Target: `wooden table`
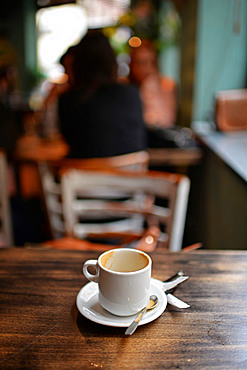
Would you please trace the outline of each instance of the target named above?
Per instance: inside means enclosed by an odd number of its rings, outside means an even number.
[[[14,248],[0,250],[0,369],[7,369],[134,369],[182,369],[186,368],[205,369],[219,368],[224,369],[247,369],[247,251],[197,251],[189,253],[156,252],[151,255],[153,259],[153,276],[163,280],[182,268],[191,278],[177,289],[176,295],[191,304],[191,308],[182,310],[168,305],[164,313],[156,320],[146,325],[140,326],[132,336],[125,337],[123,328],[108,327],[94,323],[85,318],[78,312],[75,302],[76,297],[81,287],[87,283],[81,272],[81,267],[85,260],[98,257],[98,252],[86,252],[45,249],[28,249]]]

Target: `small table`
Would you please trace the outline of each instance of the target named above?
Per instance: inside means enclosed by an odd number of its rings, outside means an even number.
[[[92,369],[96,368],[109,369],[181,369],[189,367],[199,369],[203,368],[240,369],[247,368],[247,251],[210,251],[204,250],[187,253],[155,252],[151,254],[153,261],[153,277],[164,280],[182,268],[190,276],[189,280],[177,288],[176,295],[192,305],[189,309],[179,309],[169,305],[160,317],[147,325],[140,326],[132,336],[128,337],[124,335],[125,328],[108,327],[89,321],[78,312],[75,302],[78,292],[87,282],[81,272],[82,265],[88,258],[97,258],[100,252],[71,251],[40,248],[10,248],[0,250],[0,367],[6,369]]]
[[[27,198],[40,196],[41,192],[40,184],[37,166],[37,161],[56,160],[65,157],[68,152],[68,146],[61,137],[59,137],[52,139],[47,139],[41,138],[35,135],[24,135],[18,140],[16,149],[14,155],[15,174],[17,186],[17,190],[22,197]]]
[[[148,149],[150,156],[150,166],[174,166],[178,167],[195,165],[199,164],[202,158],[202,152],[201,148],[197,147],[187,148],[182,149],[176,148],[152,148]]]

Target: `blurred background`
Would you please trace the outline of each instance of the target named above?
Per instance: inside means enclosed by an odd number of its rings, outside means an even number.
[[[178,99],[176,127],[193,128],[195,123],[199,123],[201,131],[207,130],[208,124],[215,128],[216,96],[219,90],[247,89],[247,2],[243,0],[75,0],[2,0],[0,7],[0,69],[10,65],[9,75],[12,81],[11,106],[25,112],[39,112],[50,85],[54,83],[64,83],[65,75],[63,67],[59,62],[61,57],[70,46],[76,45],[89,29],[101,29],[109,38],[117,56],[118,66],[118,75],[120,79],[128,78],[130,61],[129,52],[130,48],[138,44],[139,40],[148,39],[153,42],[158,53],[159,72],[171,78],[176,82]],[[191,178],[191,191],[185,235],[185,245],[201,240],[207,248],[235,248],[246,249],[247,245],[246,227],[247,211],[246,177],[239,177],[223,164],[221,159],[206,151],[206,155],[198,166],[174,168],[178,172],[186,172]],[[27,205],[21,205],[21,211],[18,204],[14,203],[19,235],[24,227],[25,218],[23,214],[29,212],[28,218],[32,217],[33,208],[29,211]],[[37,208],[36,224],[28,230],[30,241],[39,241],[39,208]],[[34,122],[26,116],[24,131],[32,130]],[[27,240],[20,236],[19,243]]]
[[[118,55],[119,73],[123,75],[128,74],[128,57],[126,53],[126,46],[130,38],[134,36],[155,39],[159,53],[159,64],[161,72],[174,78],[179,85],[179,125],[189,126],[193,120],[209,120],[214,112],[215,94],[217,90],[246,87],[247,34],[246,25],[247,5],[246,1],[236,0],[94,0],[79,0],[75,1],[63,0],[14,0],[10,2],[3,0],[0,6],[0,61],[1,65],[10,61],[17,67],[19,92],[34,106],[39,104],[40,94],[45,87],[44,82],[48,79],[58,79],[63,71],[59,59],[69,46],[76,44],[89,28],[104,28]]]

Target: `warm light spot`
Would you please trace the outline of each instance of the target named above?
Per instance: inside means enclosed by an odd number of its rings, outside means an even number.
[[[136,47],[134,48],[139,47],[140,47],[142,43],[141,39],[139,37],[133,36],[135,37],[131,37],[129,40],[129,45],[132,47]]]
[[[149,235],[149,237],[148,235],[145,239],[145,242],[148,244],[152,244],[154,242],[154,238],[153,237]]]
[[[95,367],[99,367],[102,368],[103,366],[103,365],[92,363],[90,364]]]
[[[56,76],[53,78],[48,79],[50,80],[50,82],[58,84],[64,84],[68,82],[68,75],[64,73],[64,74],[59,75],[61,76]]]

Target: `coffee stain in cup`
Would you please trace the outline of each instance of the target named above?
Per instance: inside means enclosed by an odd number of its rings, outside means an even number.
[[[110,251],[110,252],[102,256],[101,261],[102,266],[111,271],[122,272],[132,272],[140,270],[144,268],[148,265],[149,261],[147,257],[141,252],[136,253],[136,255],[129,256],[131,252],[125,251],[121,257],[117,256],[118,252],[119,251]]]
[[[111,267],[113,263],[114,252],[112,251],[110,251],[110,252],[106,254],[101,257],[101,262],[102,266],[106,268],[107,269],[111,270]]]

